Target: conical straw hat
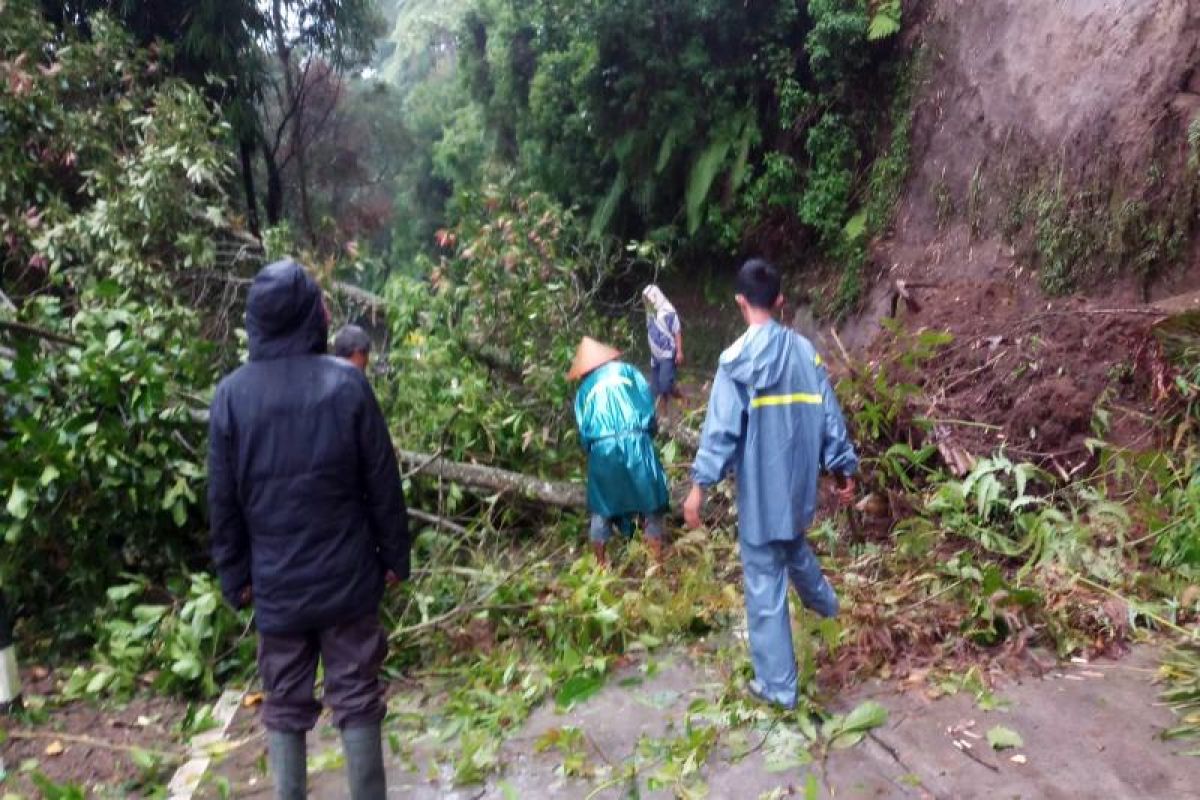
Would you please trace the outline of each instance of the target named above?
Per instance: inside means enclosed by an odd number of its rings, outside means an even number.
[[[617,350],[584,335],[577,349],[572,366],[567,376],[568,380],[578,380],[598,367],[615,360],[622,354]]]

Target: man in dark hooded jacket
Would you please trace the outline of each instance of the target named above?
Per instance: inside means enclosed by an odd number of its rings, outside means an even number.
[[[283,260],[263,268],[250,287],[246,316],[250,360],[223,380],[216,390],[210,414],[209,499],[213,555],[226,599],[238,606],[253,603],[260,637],[258,663],[266,694],[263,714],[278,799],[306,796],[305,734],[315,726],[321,706],[313,699],[318,657],[324,663],[324,697],[342,734],[352,797],[361,800],[385,797],[380,725],[385,713],[380,670],[386,651],[386,637],[377,616],[385,585],[409,577],[410,542],[400,476],[389,433],[374,394],[362,372],[346,361],[325,355],[329,323],[318,285],[296,262]]]

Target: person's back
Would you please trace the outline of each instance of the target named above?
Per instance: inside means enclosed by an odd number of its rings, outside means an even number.
[[[746,409],[743,432],[732,432],[744,445],[735,449],[724,463],[714,463],[722,451],[715,449],[702,450],[697,457],[697,467],[703,474],[719,474],[732,467],[737,477],[739,503],[739,531],[742,538],[754,544],[795,539],[808,528],[816,508],[818,474],[822,469],[839,473],[852,466],[853,450],[848,447],[845,428],[840,413],[831,413],[832,391],[821,359],[809,341],[771,319],[750,329],[722,354],[715,383],[732,390]],[[766,446],[747,446],[743,443],[762,443]]]
[[[322,627],[332,621],[369,610],[377,604],[383,588],[382,574],[376,569],[363,569],[376,561],[376,547],[368,523],[358,471],[358,429],[370,402],[362,374],[351,364],[325,355],[305,355],[248,363],[223,382],[214,401],[214,414],[222,416],[237,433],[233,465],[250,540],[256,618],[259,629],[269,633],[286,633]]]
[[[238,606],[253,603],[260,640],[259,669],[267,696],[263,713],[278,798],[303,798],[305,782],[305,733],[314,726],[321,707],[312,696],[319,658],[325,665],[324,698],[343,733],[352,798],[382,798],[385,791],[379,725],[386,711],[378,675],[386,652],[386,638],[377,616],[385,581],[405,579],[409,572],[409,536],[399,471],[387,428],[373,393],[363,374],[349,363],[324,355],[328,323],[317,284],[295,262],[280,262],[264,268],[252,283],[245,321],[250,340],[250,360],[219,384],[210,411],[209,496],[212,554],[226,599]]]
[[[252,572],[257,627],[265,633],[286,633],[319,628],[332,621],[369,612],[378,604],[384,586],[373,523],[390,530],[402,521],[371,519],[363,488],[372,482],[380,504],[392,508],[403,501],[398,480],[392,487],[387,460],[395,458],[374,395],[362,373],[346,362],[325,354],[324,307],[306,300],[304,283],[292,269],[265,277],[246,314],[251,358],[219,384],[211,409],[213,434],[224,439],[226,462],[214,465],[218,476],[228,467],[237,490],[236,498],[249,538],[249,563],[233,552],[218,560],[218,567],[246,563]],[[407,553],[385,544],[388,569],[407,569]],[[375,474],[363,474],[360,463],[364,455],[375,461]],[[228,587],[227,594],[243,587]]]
[[[656,404],[665,410],[668,397],[682,398],[676,384],[677,370],[684,362],[682,330],[678,314],[658,285],[651,284],[643,289],[643,298],[647,306],[647,336],[651,357],[650,372],[652,389]]]
[[[633,515],[644,515],[648,546],[656,558],[662,557],[663,515],[669,502],[665,476],[651,439],[656,427],[654,402],[644,377],[631,365],[615,360],[620,353],[585,337],[581,344],[569,378],[581,380],[574,407],[581,443],[588,456],[588,506],[592,516],[588,531],[597,560],[606,563],[605,547],[614,523],[627,530]]]
[[[798,687],[787,598],[789,580],[807,608],[827,618],[838,614],[837,598],[804,537],[815,510],[818,474],[823,469],[837,475],[844,482],[838,496],[846,503],[852,495],[858,459],[848,438],[841,411],[818,354],[806,339],[776,323],[772,314],[783,306],[778,271],[762,260],[750,260],[738,271],[736,300],[748,327],[746,333],[722,354],[713,385],[701,441],[692,469],[693,487],[684,505],[684,517],[690,527],[699,527],[703,492],[734,470],[738,486],[739,549],[742,562],[750,649],[756,677],[747,688],[757,698],[787,708],[795,707]]]
[[[576,408],[581,437],[586,441],[628,432],[646,432],[654,423],[653,400],[645,380],[635,368],[622,362],[611,362],[598,368],[585,378],[577,395]]]

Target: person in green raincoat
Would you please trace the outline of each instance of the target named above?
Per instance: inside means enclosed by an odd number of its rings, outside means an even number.
[[[669,502],[666,478],[652,441],[657,425],[653,395],[645,379],[636,368],[619,360],[620,352],[585,336],[579,346],[567,379],[581,381],[574,407],[581,443],[588,456],[588,506],[591,516],[589,535],[597,560],[607,564],[606,545],[615,524],[628,534],[634,515],[643,515],[648,546],[656,560],[661,560],[663,551],[664,518]]]

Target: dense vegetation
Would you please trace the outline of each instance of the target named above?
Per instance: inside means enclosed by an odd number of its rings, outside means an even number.
[[[512,170],[523,183],[581,211],[592,239],[607,235],[644,240],[680,251],[683,263],[698,263],[740,252],[764,252],[789,266],[817,258],[853,264],[859,238],[882,230],[888,213],[864,214],[872,202],[893,200],[906,158],[906,107],[892,115],[894,90],[904,85],[906,61],[894,35],[900,28],[900,2],[823,0],[807,3],[656,2],[652,7],[607,2],[561,3],[538,0],[487,0],[457,4],[403,4],[383,72],[393,77],[422,134],[415,138],[412,162],[416,170],[400,217],[417,238],[443,219],[455,190],[478,184],[485,176]],[[900,149],[890,166],[881,154]]]
[[[23,647],[37,658],[76,665],[63,695],[124,698],[143,686],[203,698],[250,669],[249,618],[225,608],[206,569],[203,497],[204,414],[213,384],[242,355],[241,305],[247,280],[266,258],[296,253],[328,287],[336,320],[369,323],[382,351],[374,381],[397,441],[406,448],[567,481],[582,475],[564,373],[580,331],[603,331],[626,347],[629,288],[663,272],[691,277],[742,252],[765,253],[796,269],[827,266],[826,312],[846,312],[857,302],[869,241],[886,229],[908,167],[911,94],[921,60],[902,46],[900,0],[737,3],[694,1],[412,0],[378,10],[366,2],[61,3],[0,0],[0,380],[0,587],[19,613]],[[912,374],[953,345],[945,333],[893,330],[874,364],[845,363],[841,393],[867,461],[866,489],[904,512],[899,525],[873,537],[853,511],[845,541],[830,517],[812,535],[848,598],[845,618],[807,630],[802,645],[806,675],[822,660],[846,680],[877,670],[902,651],[936,666],[953,655],[984,659],[1034,638],[1064,655],[1125,637],[1130,624],[1168,629],[1196,616],[1200,567],[1194,427],[1200,375],[1180,371],[1168,415],[1179,431],[1165,452],[1135,455],[1095,442],[1097,473],[1070,481],[1000,453],[955,476],[912,413]],[[740,606],[731,537],[690,535],[677,542],[678,571],[648,578],[636,543],[610,574],[575,556],[583,515],[435,480],[415,469],[405,479],[411,503],[429,519],[416,542],[417,577],[389,600],[393,669],[438,670],[446,679],[439,713],[394,723],[440,734],[459,782],[474,782],[498,767],[499,742],[545,697],[567,706],[595,692],[623,655],[718,630]],[[748,666],[740,648],[711,652],[729,679],[724,701],[695,712],[715,724],[649,747],[658,784],[686,795],[720,730],[765,719],[736,700]],[[858,740],[874,711],[814,728],[807,747]],[[662,447],[669,471],[682,480],[688,456],[683,440]],[[586,775],[569,736],[542,743]],[[718,501],[714,527],[729,532]],[[377,54],[374,37],[393,26]],[[1116,611],[1096,599],[1118,596]]]
[[[814,2],[811,6],[663,3],[649,14],[619,3],[489,2],[441,6],[426,26],[411,23],[431,6],[405,5],[394,23],[416,38],[378,64],[395,90],[352,76],[366,64],[383,20],[366,3],[201,3],[189,14],[168,3],[142,7],[7,2],[3,38],[3,290],[17,312],[7,329],[3,483],[7,488],[3,582],[22,609],[44,609],[67,594],[96,597],[125,569],[160,576],[175,565],[201,565],[202,414],[209,387],[237,358],[238,301],[246,276],[265,255],[242,233],[268,223],[267,251],[304,249],[329,280],[341,275],[380,288],[387,271],[432,278],[434,292],[400,278],[386,292],[401,310],[389,315],[396,342],[411,341],[445,325],[456,335],[435,345],[459,381],[423,397],[412,382],[394,395],[397,427],[407,441],[433,446],[439,436],[512,466],[537,438],[549,465],[555,442],[570,442],[561,369],[581,319],[606,307],[623,276],[660,270],[673,247],[695,258],[744,246],[766,247],[769,229],[793,256],[817,251],[843,258],[862,231],[869,159],[886,130],[891,98],[877,88],[897,81],[898,3]],[[496,408],[463,397],[481,363],[476,390]],[[421,348],[397,349],[398,366],[422,356]],[[498,396],[488,387],[505,372],[513,384]],[[408,203],[391,210],[391,193],[401,183]]]

